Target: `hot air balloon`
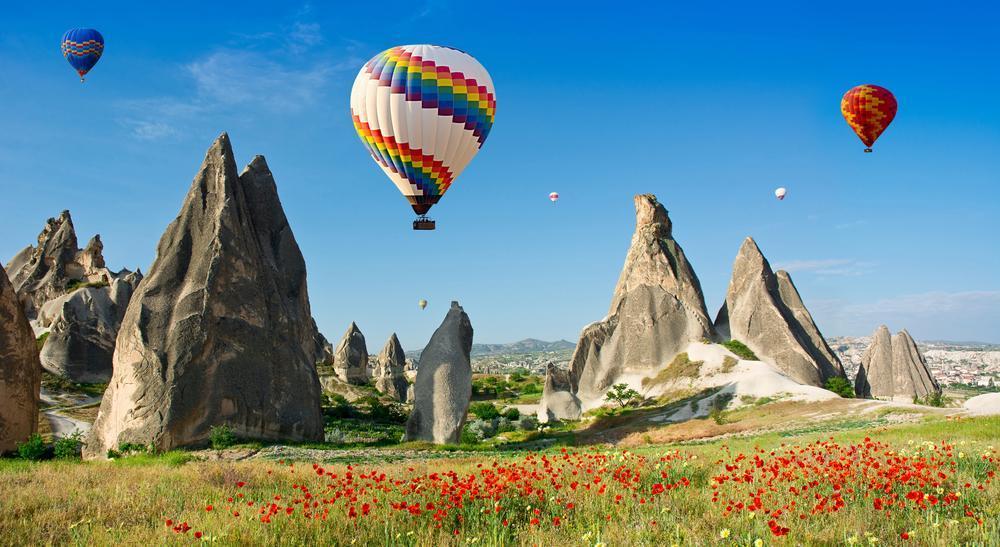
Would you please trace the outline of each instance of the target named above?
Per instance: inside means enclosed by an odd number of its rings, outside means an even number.
[[[775,196],[778,200],[782,200],[784,199],[787,192],[786,188],[782,187],[778,187],[774,192]]]
[[[560,195],[556,192],[550,192],[549,197],[550,201],[554,202],[558,201]]]
[[[842,114],[847,122],[866,146],[865,152],[870,154],[874,143],[895,117],[897,110],[897,103],[895,98],[889,90],[876,85],[864,84],[851,89],[843,96],[841,104]]]
[[[425,214],[439,201],[483,145],[493,124],[496,105],[495,91],[490,75],[478,61],[466,53],[453,48],[431,45],[406,45],[387,49],[370,60],[357,75],[351,93],[351,114],[357,133],[375,161],[408,201],[419,218],[413,223],[414,229],[434,230],[435,224]]]
[[[85,76],[96,64],[102,55],[104,48],[104,38],[96,29],[76,28],[68,31],[62,36],[61,49],[64,56],[79,75],[82,83]]]
[[[425,309],[426,308],[428,303],[427,300],[423,299],[422,299],[420,300],[419,300],[418,304],[421,310]]]

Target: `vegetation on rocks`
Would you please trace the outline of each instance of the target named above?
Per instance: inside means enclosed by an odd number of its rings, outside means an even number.
[[[844,398],[854,398],[855,394],[854,387],[851,382],[844,377],[837,376],[828,379],[825,384],[825,389],[833,392]]]
[[[727,349],[742,359],[749,360],[758,360],[758,357],[743,343],[736,339],[732,339],[722,343]]]

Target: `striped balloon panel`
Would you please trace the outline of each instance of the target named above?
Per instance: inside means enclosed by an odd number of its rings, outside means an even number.
[[[411,45],[391,48],[377,55],[362,68],[355,80],[351,95],[351,114],[356,131],[374,159],[397,187],[411,202],[434,203],[444,194],[485,142],[494,121],[496,105],[493,83],[486,69],[468,54],[451,48],[428,45]]]

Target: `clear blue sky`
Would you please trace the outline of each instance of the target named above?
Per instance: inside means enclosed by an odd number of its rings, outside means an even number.
[[[676,237],[695,266],[713,316],[724,296],[733,258],[744,236],[753,235],[772,264],[787,266],[825,335],[868,335],[879,323],[910,330],[918,338],[1000,341],[1000,41],[1000,10],[990,3],[874,2],[803,7],[807,3],[649,7],[626,3],[503,6],[488,2],[349,2],[345,3],[171,2],[152,8],[132,2],[6,3],[0,34],[0,257],[4,261],[35,238],[46,218],[70,208],[82,241],[99,231],[110,267],[149,268],[162,230],[174,217],[208,146],[222,130],[230,132],[240,165],[263,153],[274,172],[285,209],[307,262],[312,307],[322,331],[335,341],[355,319],[375,352],[393,330],[408,349],[422,347],[454,298],[469,311],[479,342],[505,342],[527,337],[575,340],[582,326],[604,316],[633,230],[632,194],[654,192],[672,213]],[[491,72],[499,96],[496,123],[482,151],[433,212],[438,231],[413,233],[409,206],[366,154],[348,119],[350,86],[361,63],[388,46],[433,42],[469,51]],[[899,100],[899,115],[869,155],[839,115],[839,96],[860,82],[891,88]],[[104,56],[83,86],[58,51],[62,32],[77,25],[98,28],[108,42]],[[784,203],[771,196],[777,185],[790,188]],[[563,195],[555,206],[546,197],[551,190]],[[425,313],[416,308],[420,297],[431,301]]]

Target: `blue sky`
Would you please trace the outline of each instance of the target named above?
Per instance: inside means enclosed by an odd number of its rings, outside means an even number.
[[[177,1],[139,9],[134,2],[68,3],[5,5],[0,40],[0,260],[6,260],[36,237],[45,219],[69,208],[82,241],[100,232],[109,266],[149,269],[161,232],[176,215],[207,147],[221,131],[229,131],[240,164],[263,153],[275,175],[283,204],[307,261],[313,314],[328,337],[336,340],[354,319],[374,352],[394,330],[406,348],[422,347],[454,298],[469,311],[479,342],[505,342],[527,337],[575,340],[582,326],[604,316],[634,227],[631,195],[654,192],[672,213],[676,236],[697,270],[713,316],[724,297],[733,258],[744,236],[752,235],[773,264],[788,268],[825,335],[868,335],[880,322],[918,337],[1000,342],[1000,76],[999,9],[987,3],[873,3],[803,7],[804,3],[662,7],[582,2],[499,8],[491,3],[404,2],[294,3]],[[348,116],[350,86],[361,64],[387,46],[431,42],[468,50],[490,71],[498,92],[497,121],[482,151],[435,210],[436,232],[412,232],[410,207],[366,154]],[[839,96],[860,82],[882,84],[897,95],[900,113],[869,155],[839,115]],[[107,43],[104,57],[82,86],[58,50],[62,32],[78,25],[100,29]],[[771,194],[776,186],[788,186],[789,197],[779,204]],[[555,206],[546,197],[552,190],[563,196]],[[423,313],[415,305],[421,297],[431,302]]]

